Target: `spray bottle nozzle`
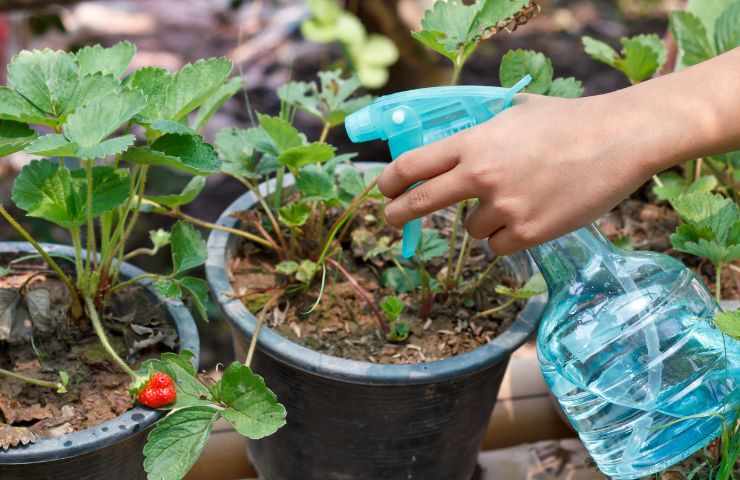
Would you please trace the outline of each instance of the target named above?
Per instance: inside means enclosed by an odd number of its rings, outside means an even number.
[[[363,142],[380,139],[388,140],[393,159],[408,151],[452,135],[460,131],[487,121],[510,106],[514,96],[525,88],[532,80],[531,75],[527,75],[510,88],[479,86],[461,86],[428,88],[402,92],[378,98],[371,104],[347,117],[345,121],[346,130],[352,142]],[[404,226],[402,254],[405,258],[412,258],[421,239],[421,220],[415,220]]]

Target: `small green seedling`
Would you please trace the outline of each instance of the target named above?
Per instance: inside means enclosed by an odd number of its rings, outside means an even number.
[[[411,332],[410,325],[406,322],[400,319],[405,307],[404,303],[397,297],[393,296],[388,296],[381,302],[380,306],[385,315],[387,321],[390,327],[387,337],[388,340],[395,343],[401,343],[407,340]]]

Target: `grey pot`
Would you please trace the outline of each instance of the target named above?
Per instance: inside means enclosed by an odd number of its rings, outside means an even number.
[[[382,365],[344,359],[316,352],[289,340],[268,328],[262,328],[253,366],[287,408],[287,425],[274,435],[248,444],[249,455],[261,477],[267,480],[469,480],[474,472],[480,445],[510,356],[535,331],[545,304],[544,297],[529,302],[509,329],[490,343],[471,352],[443,360],[413,365]],[[206,270],[211,290],[233,329],[236,354],[243,359],[257,320],[234,294],[226,268],[238,244],[238,239],[224,232],[212,231],[208,244],[209,255]],[[251,208],[256,201],[250,193],[234,201],[217,222],[223,226],[238,227],[238,221],[231,214]],[[529,260],[522,256],[509,259],[507,264],[524,280],[531,272]],[[366,163],[359,166],[365,169],[374,165]]]
[[[103,423],[95,427],[56,438],[44,438],[33,444],[10,449],[6,451],[0,450],[0,480],[146,480],[146,475],[143,469],[143,448],[148,430],[165,414],[137,406],[115,419]],[[188,309],[181,302],[165,299],[157,294],[151,286],[147,286],[147,293],[155,297],[164,304],[179,336],[180,349],[187,349],[194,353],[196,363],[199,356],[199,339],[196,325]],[[0,242],[0,253],[32,254],[36,252],[30,244],[21,242]],[[52,254],[74,256],[72,247],[45,244],[44,248]],[[131,278],[141,275],[143,271],[129,264],[123,264],[120,271],[124,277]]]

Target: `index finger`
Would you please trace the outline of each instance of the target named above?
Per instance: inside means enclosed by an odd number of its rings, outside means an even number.
[[[459,162],[459,135],[457,135],[405,153],[395,160],[384,169],[378,180],[378,186],[383,195],[389,198],[396,198],[417,182],[433,178],[452,170]]]

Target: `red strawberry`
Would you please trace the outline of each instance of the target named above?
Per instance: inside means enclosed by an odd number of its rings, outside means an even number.
[[[170,376],[161,372],[155,372],[145,384],[138,394],[138,402],[150,408],[160,408],[174,403],[176,399],[176,390],[174,382]]]

